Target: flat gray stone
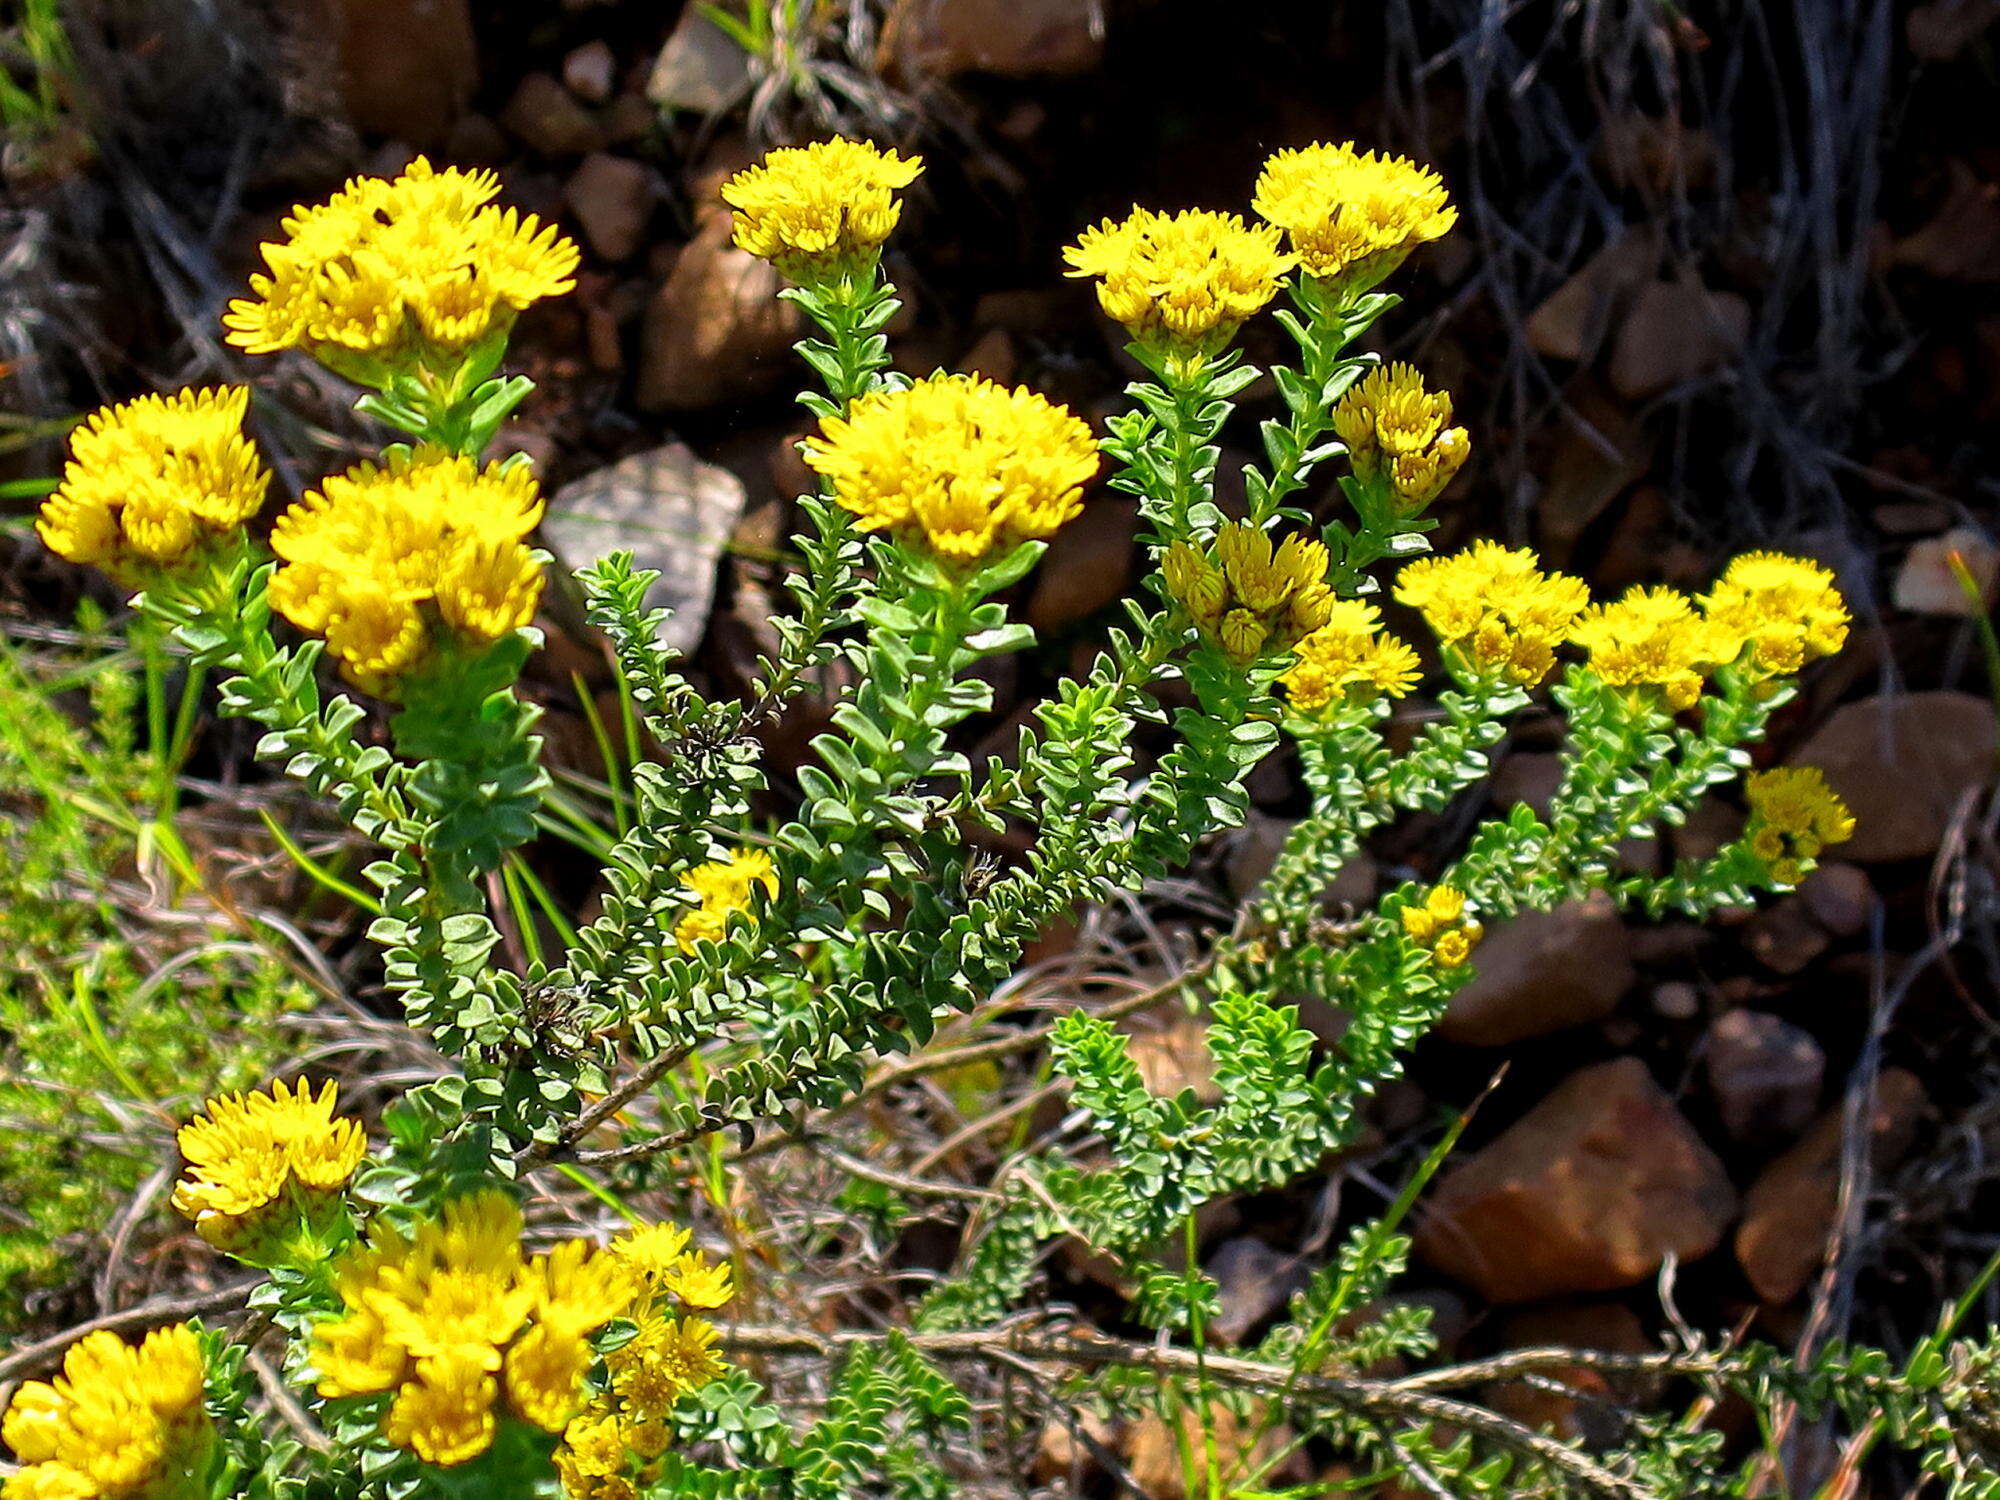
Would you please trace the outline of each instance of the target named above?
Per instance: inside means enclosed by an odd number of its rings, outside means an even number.
[[[574,571],[624,549],[633,553],[635,569],[657,569],[661,575],[647,595],[647,605],[674,611],[661,634],[662,643],[684,654],[692,653],[704,634],[713,598],[717,561],[745,506],[745,489],[729,470],[699,460],[687,446],[676,442],[633,455],[566,485],[551,498],[540,532],[552,550]]]

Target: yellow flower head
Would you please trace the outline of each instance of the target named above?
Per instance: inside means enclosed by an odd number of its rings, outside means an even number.
[[[1750,775],[1745,786],[1752,814],[1744,836],[1754,854],[1767,864],[1775,881],[1791,886],[1802,879],[1827,846],[1846,841],[1854,833],[1854,820],[1843,800],[1832,790],[1817,767],[1775,769]]]
[[[1296,261],[1280,251],[1276,228],[1246,225],[1237,215],[1195,210],[1170,215],[1135,209],[1125,220],[1089,229],[1064,252],[1072,277],[1096,277],[1101,307],[1140,341],[1184,353],[1212,353],[1227,343],[1239,326],[1269,302]]]
[[[638,1226],[615,1237],[608,1251],[639,1274],[653,1293],[671,1297],[686,1309],[712,1310],[728,1303],[734,1295],[730,1267],[711,1263],[701,1252],[689,1248],[691,1238],[687,1230],[668,1224]]]
[[[653,1309],[635,1314],[636,1331],[629,1341],[606,1356],[612,1389],[629,1417],[661,1419],[681,1396],[709,1383],[723,1374],[724,1366],[714,1349],[718,1331],[704,1319],[691,1315],[676,1319]]]
[[[1412,902],[1400,908],[1399,917],[1405,935],[1413,944],[1429,950],[1435,963],[1444,968],[1454,968],[1464,964],[1483,935],[1483,925],[1467,915],[1464,893],[1447,886],[1438,886],[1431,889],[1421,902]]]
[[[902,390],[871,392],[855,401],[845,416],[825,418],[821,433],[802,444],[805,463],[830,481],[837,501],[856,515],[862,529],[887,531],[906,545],[920,545],[948,566],[971,566],[1024,540],[1046,538],[1081,509],[1081,490],[1099,468],[1098,448],[1086,425],[1069,411],[1024,388],[1010,390],[969,374],[938,374]]]
[[[339,372],[373,385],[397,365],[418,359],[439,367],[456,364],[467,348],[509,328],[518,312],[534,302],[572,290],[579,254],[573,243],[535,218],[492,206],[501,184],[491,171],[436,170],[421,156],[393,180],[356,177],[324,204],[298,207],[284,222],[285,239],[263,247],[268,273],[251,276],[252,297],[232,302],[224,320],[232,343],[254,354],[301,347]]]
[[[275,1248],[285,1232],[305,1226],[340,1192],[364,1156],[367,1142],[357,1121],[334,1118],[336,1087],[329,1079],[316,1096],[302,1078],[291,1092],[280,1081],[269,1091],[218,1097],[178,1133],[178,1142],[189,1169],[175,1186],[172,1203],[209,1243],[252,1260]]]
[[[189,389],[170,396],[151,395],[99,410],[72,433],[70,460],[59,487],[42,503],[37,529],[45,545],[67,560],[99,566],[122,581],[145,569],[182,562],[198,545],[237,529],[261,508],[270,477],[242,429],[249,394],[246,388]]]
[[[1448,393],[1427,391],[1420,373],[1408,364],[1399,363],[1375,368],[1348,390],[1332,411],[1334,431],[1348,448],[1354,475],[1367,486],[1386,484],[1398,499],[1404,514],[1415,514],[1437,497],[1462,465],[1469,452],[1469,438],[1464,428],[1450,426],[1452,403]]]
[[[51,1382],[27,1381],[18,1388],[0,1423],[0,1435],[22,1467],[0,1487],[7,1500],[72,1497],[76,1500],[190,1500],[207,1495],[215,1433],[203,1407],[204,1362],[195,1332],[185,1324],[155,1330],[134,1346],[108,1330],[92,1333],[67,1350],[61,1373]]]
[[[636,1500],[640,1492],[630,1476],[631,1452],[625,1434],[625,1425],[614,1413],[594,1410],[574,1419],[565,1429],[562,1442],[553,1458],[566,1495],[571,1500]]]
[[[1295,662],[1280,677],[1294,711],[1310,717],[1336,704],[1373,702],[1381,698],[1405,696],[1420,678],[1421,668],[1416,652],[1402,640],[1382,634],[1379,610],[1374,605],[1352,599],[1334,601],[1328,622],[1302,639],[1295,648]]]
[[[1542,573],[1537,555],[1529,549],[1511,549],[1482,540],[1466,550],[1446,556],[1421,558],[1403,566],[1394,590],[1396,600],[1420,611],[1440,642],[1457,652],[1475,674],[1529,687],[1540,683],[1554,665],[1554,647],[1564,641],[1589,602],[1585,584],[1567,575]]]
[[[336,1265],[334,1282],[344,1310],[314,1327],[311,1352],[323,1397],[394,1394],[383,1420],[383,1437],[428,1463],[447,1466],[466,1462],[489,1448],[503,1415],[559,1432],[583,1405],[584,1379],[593,1357],[587,1336],[626,1310],[639,1282],[621,1261],[574,1241],[532,1258],[521,1251],[521,1213],[503,1193],[485,1190],[449,1201],[439,1219],[422,1225],[411,1238],[383,1228]]]
[[[1342,142],[1279,152],[1269,159],[1258,178],[1252,204],[1258,214],[1285,231],[1306,275],[1322,280],[1337,280],[1348,293],[1365,291],[1393,272],[1416,246],[1440,238],[1452,228],[1458,216],[1436,171],[1402,158],[1357,151],[1352,144]]]
[[[1678,712],[1696,703],[1708,672],[1736,657],[1743,638],[1701,616],[1688,596],[1668,588],[1637,587],[1615,602],[1593,606],[1574,627],[1571,639],[1589,653],[1589,670],[1605,684],[1658,691],[1668,707]]]
[[[779,888],[774,865],[766,851],[748,848],[689,869],[682,875],[682,888],[692,896],[695,904],[676,924],[675,937],[683,953],[694,953],[699,942],[721,942],[733,917],[748,913],[760,886],[768,899],[777,896]]]
[[[1845,642],[1851,618],[1830,571],[1810,561],[1769,552],[1752,552],[1734,559],[1701,605],[1709,620],[1732,636],[1750,643],[1746,664],[1759,673],[1786,675],[1798,672],[1807,662],[1839,651]]]
[[[281,562],[269,589],[272,606],[301,629],[323,635],[349,681],[381,696],[394,696],[396,680],[422,666],[442,641],[479,651],[531,621],[542,590],[544,557],[524,542],[542,514],[535,480],[524,465],[491,465],[482,471],[472,459],[421,450],[380,467],[369,463],[328,479],[278,519],[270,540]]]
[[[720,195],[734,212],[733,239],[739,248],[774,263],[791,280],[806,283],[858,268],[871,260],[898,223],[902,205],[896,193],[911,184],[924,168],[920,157],[904,158],[868,143],[838,138],[800,148],[771,150],[759,163],[729,178]]]
[[[1248,523],[1232,522],[1223,525],[1209,554],[1182,540],[1171,545],[1161,564],[1168,591],[1202,633],[1235,665],[1246,666],[1268,651],[1288,649],[1333,618],[1336,602],[1325,580],[1329,558],[1321,541],[1291,534],[1274,548],[1270,534]]]

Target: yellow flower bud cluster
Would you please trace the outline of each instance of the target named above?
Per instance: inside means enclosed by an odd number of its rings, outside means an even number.
[[[772,262],[789,278],[802,284],[853,271],[870,262],[899,221],[902,205],[895,193],[913,182],[924,168],[920,157],[903,157],[865,142],[836,139],[799,148],[782,148],[769,152],[759,163],[731,177],[721,188],[721,198],[733,209],[733,240],[740,249]]]
[[[734,1295],[730,1272],[690,1248],[688,1231],[672,1225],[647,1225],[619,1234],[608,1249],[642,1279],[642,1288],[628,1312],[635,1326],[633,1336],[606,1356],[608,1387],[568,1424],[554,1459],[568,1500],[627,1500],[659,1476],[659,1460],[669,1440],[668,1411],[682,1396],[717,1379],[726,1368],[715,1350],[717,1330],[700,1314],[726,1305]]]
[[[1072,277],[1096,277],[1101,307],[1140,342],[1181,354],[1213,353],[1272,299],[1296,260],[1279,250],[1279,231],[1267,226],[1246,226],[1238,215],[1196,210],[1168,215],[1135,208],[1126,219],[1087,230],[1064,254]]]
[[[1554,648],[1564,641],[1589,602],[1587,586],[1573,577],[1542,573],[1536,553],[1483,540],[1454,555],[1418,559],[1404,566],[1393,590],[1396,600],[1420,611],[1442,645],[1459,653],[1476,674],[1528,688],[1540,683],[1554,665]]]
[[[301,1079],[291,1091],[280,1081],[268,1091],[221,1096],[208,1102],[205,1113],[181,1128],[176,1139],[189,1169],[173,1189],[172,1204],[209,1244],[252,1262],[268,1261],[294,1233],[310,1229],[355,1172],[366,1150],[365,1136],[356,1120],[334,1117],[336,1086],[329,1079],[317,1094]]]
[[[422,666],[441,642],[480,650],[531,621],[542,590],[544,557],[524,543],[543,511],[536,483],[525,465],[491,465],[482,470],[470,459],[422,450],[393,458],[385,468],[368,463],[330,479],[279,518],[270,541],[281,562],[269,589],[273,607],[302,629],[324,636],[349,681],[380,696],[395,697],[397,681]]]
[[[854,514],[863,530],[888,532],[904,545],[923,548],[949,567],[971,566],[1024,540],[1045,538],[1081,510],[1081,490],[1099,468],[1098,450],[1086,424],[1062,407],[1025,388],[1009,390],[980,377],[939,373],[904,389],[874,391],[853,402],[846,415],[824,418],[820,433],[801,445],[805,462],[830,482],[836,501]]]
[[[246,388],[190,389],[171,396],[150,395],[103,409],[86,418],[71,437],[72,456],[58,488],[42,503],[37,529],[45,545],[66,559],[99,567],[124,581],[147,569],[182,562],[199,546],[240,526],[261,508],[270,477],[242,428],[249,396]]]
[[[1705,617],[1690,597],[1669,588],[1635,587],[1616,601],[1593,606],[1575,625],[1571,639],[1589,653],[1589,670],[1606,684],[1654,690],[1675,712],[1692,706],[1700,696],[1708,674],[1737,657],[1745,638]]]
[[[1399,916],[1405,936],[1413,943],[1428,950],[1437,966],[1455,969],[1466,962],[1483,935],[1483,924],[1468,916],[1464,893],[1447,886],[1438,886],[1431,889],[1421,902],[1413,902],[1402,907]]]
[[[285,239],[263,247],[268,273],[251,276],[252,297],[232,302],[224,319],[232,343],[254,354],[302,347],[337,371],[371,384],[411,360],[445,368],[491,334],[505,333],[518,313],[536,301],[571,290],[579,256],[576,245],[534,217],[492,206],[501,184],[492,171],[436,170],[421,156],[393,180],[354,178],[324,204],[297,207],[283,223]]]
[[[1334,600],[1326,623],[1297,643],[1294,663],[1280,677],[1294,712],[1311,717],[1339,704],[1372,702],[1381,697],[1399,697],[1408,693],[1422,675],[1418,655],[1406,642],[1382,632],[1380,610],[1372,604],[1357,600]]]
[[[5,1500],[209,1500],[215,1450],[214,1429],[203,1408],[204,1366],[197,1335],[185,1324],[155,1330],[135,1347],[108,1330],[91,1333],[67,1350],[60,1373],[52,1382],[26,1381],[16,1390],[0,1424],[0,1435],[21,1467],[0,1485]]]
[[[1451,426],[1452,402],[1449,393],[1427,391],[1421,373],[1406,363],[1377,367],[1352,386],[1333,409],[1331,420],[1336,433],[1346,446],[1355,478],[1366,487],[1386,486],[1395,497],[1401,514],[1414,515],[1434,500],[1455,475],[1469,454],[1469,438],[1465,428]]]
[[[748,849],[691,868],[682,875],[681,886],[696,903],[676,924],[674,937],[682,952],[695,953],[699,942],[721,942],[733,917],[750,912],[756,889],[761,887],[769,898],[778,895],[779,886],[771,857],[762,850]]]
[[[1358,151],[1351,143],[1339,143],[1282,151],[1270,158],[1257,181],[1252,206],[1266,220],[1284,230],[1306,276],[1337,283],[1348,294],[1366,291],[1394,271],[1416,246],[1440,238],[1454,226],[1458,216],[1436,171],[1404,158]]]
[[[1223,525],[1209,555],[1185,541],[1174,542],[1161,562],[1168,591],[1206,638],[1216,645],[1231,663],[1244,667],[1269,651],[1288,649],[1332,620],[1335,599],[1325,579],[1330,558],[1322,542],[1299,535],[1288,536],[1274,549],[1270,534],[1248,523],[1232,522]]]
[[[1796,884],[1827,846],[1846,841],[1854,833],[1854,820],[1843,800],[1832,790],[1817,767],[1779,768],[1751,775],[1745,784],[1752,815],[1744,836],[1752,852],[1768,866],[1773,878],[1784,885]]]
[[[323,1397],[392,1395],[380,1426],[383,1438],[427,1463],[450,1467],[473,1459],[491,1447],[502,1418],[518,1419],[546,1432],[560,1433],[581,1410],[594,1352],[588,1336],[630,1308],[642,1282],[624,1260],[573,1239],[534,1257],[522,1253],[520,1212],[503,1193],[485,1190],[449,1201],[439,1219],[425,1223],[409,1238],[384,1226],[335,1265],[334,1284],[344,1311],[315,1325],[310,1352]]]
[[[1744,662],[1758,673],[1787,675],[1797,673],[1807,662],[1838,652],[1845,643],[1851,618],[1828,570],[1812,562],[1761,550],[1734,559],[1701,604],[1706,617],[1719,628],[1751,645]]]

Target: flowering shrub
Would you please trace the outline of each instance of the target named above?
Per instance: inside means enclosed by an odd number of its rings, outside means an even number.
[[[1447,395],[1355,348],[1396,299],[1375,289],[1456,216],[1434,171],[1336,145],[1278,154],[1255,187],[1259,226],[1227,214],[1143,212],[1087,232],[1070,253],[1148,374],[1103,438],[1043,396],[966,376],[891,374],[882,329],[898,306],[878,260],[921,163],[849,141],[775,153],[723,187],[741,247],[775,262],[818,331],[800,350],[818,377],[794,614],[746,699],[710,698],[674,669],[630,558],[614,554],[580,579],[659,756],[634,771],[635,813],[606,862],[600,911],[556,953],[501,966],[486,879],[532,834],[545,787],[533,710],[515,692],[550,558],[529,544],[542,504],[523,460],[482,457],[527,383],[498,375],[514,313],[568,287],[575,249],[493,202],[492,176],[414,166],[296,213],[227,325],[246,350],[304,349],[369,390],[358,405],[411,437],[288,507],[263,542],[242,527],[265,489],[237,391],[131,404],[87,426],[42,525],[56,551],[105,566],[223,682],[222,709],[265,726],[261,747],[382,850],[369,869],[388,988],[454,1068],[399,1102],[372,1151],[322,1088],[215,1099],[181,1136],[188,1169],[173,1199],[211,1245],[267,1272],[251,1304],[282,1337],[290,1426],[263,1419],[235,1348],[181,1331],[78,1344],[61,1384],[17,1393],[4,1431],[20,1460],[7,1500],[96,1495],[938,1495],[969,1404],[934,1362],[986,1354],[1135,1371],[1104,1398],[1172,1411],[1215,1390],[1204,1347],[1216,1288],[1167,1249],[1214,1198],[1279,1185],[1351,1139],[1358,1109],[1469,976],[1486,923],[1600,889],[1627,906],[1699,913],[1795,884],[1851,823],[1809,772],[1754,777],[1743,838],[1660,877],[1620,871],[1615,852],[1736,779],[1798,669],[1842,646],[1848,614],[1822,568],[1755,553],[1699,598],[1656,588],[1593,604],[1584,584],[1493,542],[1428,557],[1429,514],[1469,451]],[[1208,1011],[1218,1102],[1152,1094],[1117,1029],[1082,1009],[1056,1024],[1052,1059],[1108,1153],[1027,1152],[981,1200],[960,1259],[903,1332],[797,1336],[844,1358],[812,1423],[776,1408],[730,1350],[800,1346],[709,1317],[736,1298],[736,1277],[669,1224],[530,1248],[522,1192],[540,1173],[637,1163],[862,1095],[877,1055],[923,1047],[942,1018],[984,1001],[1053,919],[1167,874],[1246,811],[1245,778],[1289,741],[1313,798],[1256,895],[1185,981]],[[1460,1402],[1369,1382],[1359,1371],[1431,1348],[1424,1318],[1369,1309],[1403,1252],[1392,1224],[1366,1226],[1245,1362],[1292,1427],[1384,1468],[1481,1493],[1717,1493],[1724,1459],[1705,1435],[1666,1434],[1596,1457]],[[1030,644],[1002,598],[1081,509],[1096,474],[1136,497],[1153,567],[1104,651],[1039,707],[1011,762],[974,767],[952,731],[993,704],[980,664]],[[1505,722],[1549,682],[1569,735],[1553,804],[1483,824],[1446,867],[1332,923],[1324,896],[1369,833],[1405,811],[1438,811],[1484,777]],[[1703,1379],[1890,1412],[1897,1436],[1963,1476],[1949,1421],[1966,1383],[1870,1384],[1862,1357],[1815,1388],[1781,1359],[1679,1351]],[[999,1327],[1023,1303],[1042,1248],[1066,1235],[1121,1265],[1156,1344]],[[1254,378],[1231,335],[1276,299],[1297,358],[1270,371],[1281,402],[1237,516],[1216,500],[1217,433]],[[839,656],[853,667],[784,818],[760,824],[757,730]],[[1281,996],[1314,992],[1350,1018],[1338,1044],[1320,1048]],[[319,686],[320,656],[388,712],[386,744],[362,733],[369,709]],[[1430,679],[1439,714],[1392,744],[1389,705]],[[1380,596],[1413,609],[1435,651],[1386,633]],[[1007,833],[1023,854],[997,866],[968,852],[975,829]],[[1145,725],[1168,746],[1143,772],[1133,747]]]

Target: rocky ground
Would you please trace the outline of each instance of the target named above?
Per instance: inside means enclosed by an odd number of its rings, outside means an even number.
[[[1024,381],[1101,418],[1132,371],[1085,290],[1059,276],[1061,243],[1128,205],[1245,207],[1257,162],[1276,146],[1347,136],[1435,160],[1466,210],[1460,233],[1411,266],[1382,345],[1456,392],[1476,453],[1448,499],[1444,541],[1497,534],[1610,591],[1639,580],[1697,584],[1742,546],[1783,543],[1837,567],[1860,625],[1777,725],[1769,758],[1822,766],[1859,818],[1856,838],[1791,897],[1706,924],[1639,922],[1586,902],[1493,931],[1442,1028],[1377,1104],[1370,1146],[1318,1184],[1216,1214],[1205,1253],[1226,1291],[1222,1333],[1249,1336],[1282,1305],[1342,1213],[1366,1211],[1438,1110],[1484,1101],[1422,1215],[1412,1283],[1463,1353],[1554,1341],[1636,1350],[1673,1319],[1799,1341],[1851,1334],[1902,1346],[1993,1249],[2000,1043],[1993,975],[1995,709],[1981,634],[1995,586],[1993,420],[2000,407],[2000,164],[1992,0],[1759,7],[1711,35],[1666,6],[1517,7],[1499,28],[1472,2],[1331,7],[1280,0],[1230,15],[1183,0],[853,0],[753,58],[699,10],[607,0],[321,0],[318,13],[235,0],[195,24],[169,4],[84,5],[64,115],[7,145],[6,406],[39,419],[181,379],[254,378],[266,393],[263,435],[295,488],[359,441],[338,391],[299,364],[245,364],[219,347],[213,319],[283,210],[357,170],[391,170],[416,152],[500,169],[510,201],[560,221],[587,249],[577,294],[525,320],[516,352],[541,389],[503,440],[532,457],[554,498],[545,538],[572,565],[619,545],[661,570],[679,644],[712,683],[735,686],[767,642],[798,488],[797,317],[768,268],[733,249],[715,186],[766,142],[847,127],[915,147],[930,161],[891,258],[908,307],[891,331],[897,363]],[[978,749],[1000,754],[1050,677],[1094,644],[1134,575],[1132,509],[1107,493],[1061,536],[1016,603],[1043,645],[1003,673]],[[1259,772],[1252,823],[1217,849],[1196,886],[1163,893],[1126,967],[1140,973],[1254,882],[1303,800],[1288,765]],[[587,776],[603,771],[578,688],[616,715],[604,658],[561,597],[536,674],[558,762]],[[12,625],[65,620],[83,582],[41,559],[16,524],[1,602]],[[1382,839],[1347,895],[1426,869],[1484,807],[1476,803]],[[1532,716],[1517,727],[1484,805],[1545,799],[1556,772],[1554,725]],[[1157,1084],[1203,1086],[1195,1021],[1144,1022]],[[1582,1371],[1574,1395],[1522,1387],[1494,1399],[1571,1431],[1597,1415]],[[1719,801],[1634,865],[1716,848],[1742,815]],[[0,478],[51,473],[60,449],[34,427],[0,454]],[[1116,1291],[1087,1264],[1057,1265],[1052,1293],[1115,1312]],[[781,782],[816,729],[808,710],[773,732]],[[1126,1435],[1133,1470],[1176,1468],[1165,1433]],[[1050,933],[1037,960],[1096,959],[1090,931]],[[558,848],[549,877],[581,906],[589,890]],[[1254,442],[1257,389],[1232,443]]]

